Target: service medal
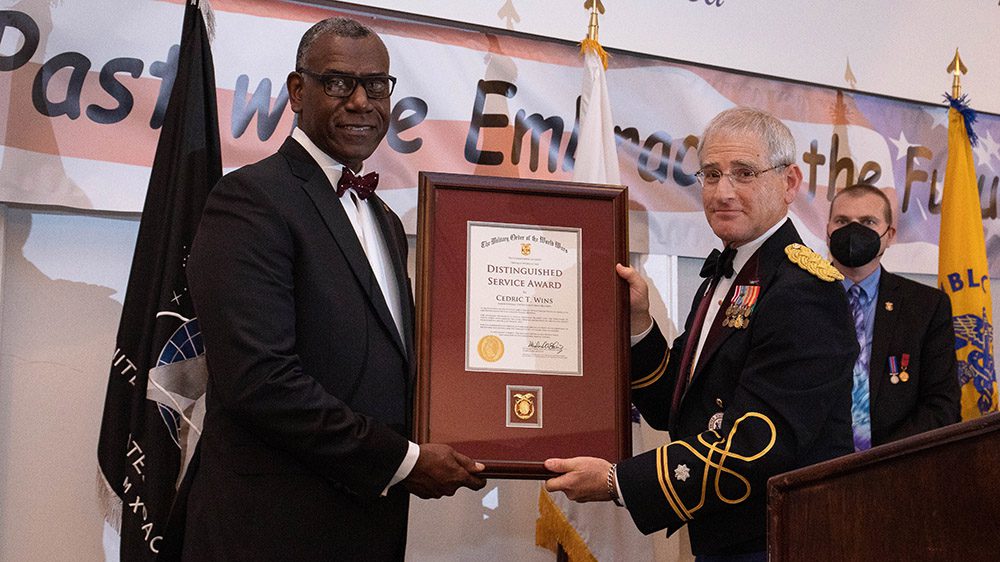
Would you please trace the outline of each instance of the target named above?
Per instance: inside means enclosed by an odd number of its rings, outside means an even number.
[[[902,377],[900,376],[896,358],[895,356],[890,356],[889,360],[890,382],[894,385],[899,383]],[[903,374],[906,375],[905,371]],[[905,382],[905,379],[902,380]]]
[[[730,307],[727,311],[727,316],[723,323],[724,326],[740,329],[748,327],[749,323],[749,319],[755,307],[759,297],[760,289],[760,285],[740,285],[735,287]]]
[[[534,399],[534,394],[530,393],[526,393],[522,394],[514,394],[515,402],[513,408],[515,415],[519,418],[523,420],[531,419],[535,412]]]
[[[735,319],[739,314],[742,303],[742,293],[738,285],[734,290],[734,291],[730,304],[726,311],[726,317],[723,322],[723,326],[729,327],[733,327]]]

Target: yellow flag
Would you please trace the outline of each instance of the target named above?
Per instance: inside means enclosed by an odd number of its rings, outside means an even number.
[[[940,227],[938,284],[951,298],[960,384],[963,420],[974,419],[997,410],[997,387],[993,356],[992,303],[979,193],[970,140],[963,114],[954,107],[964,108],[963,100],[950,99],[952,104],[949,114],[948,156],[944,180]]]

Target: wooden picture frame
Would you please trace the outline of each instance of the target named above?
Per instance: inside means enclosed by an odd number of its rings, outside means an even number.
[[[418,443],[445,443],[486,465],[484,476],[506,478],[547,478],[543,460],[553,457],[596,456],[615,462],[631,455],[629,383],[629,319],[628,286],[615,272],[615,263],[628,264],[627,187],[423,172],[419,178],[417,274],[417,392],[415,410]]]

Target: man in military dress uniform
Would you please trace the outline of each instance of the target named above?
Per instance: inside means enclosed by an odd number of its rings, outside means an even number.
[[[671,443],[615,464],[596,458],[548,459],[546,468],[563,474],[545,483],[550,492],[560,490],[576,501],[614,501],[627,507],[637,527],[646,534],[666,528],[670,533],[688,523],[693,551],[699,560],[766,560],[766,481],[770,476],[852,452],[850,401],[852,366],[859,350],[840,274],[825,260],[804,245],[786,213],[802,182],[791,133],[777,118],[756,109],[733,108],[714,117],[702,136],[698,177],[703,187],[703,204],[709,224],[725,248],[713,251],[701,273],[705,278],[695,298],[683,332],[670,347],[649,315],[647,286],[636,271],[619,265],[619,273],[630,285],[632,317],[632,400],[653,427],[670,430]]]

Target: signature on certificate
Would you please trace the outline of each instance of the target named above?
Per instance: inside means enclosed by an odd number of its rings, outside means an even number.
[[[541,340],[529,340],[527,347],[530,349],[552,351],[556,353],[561,353],[565,347],[557,341]]]

